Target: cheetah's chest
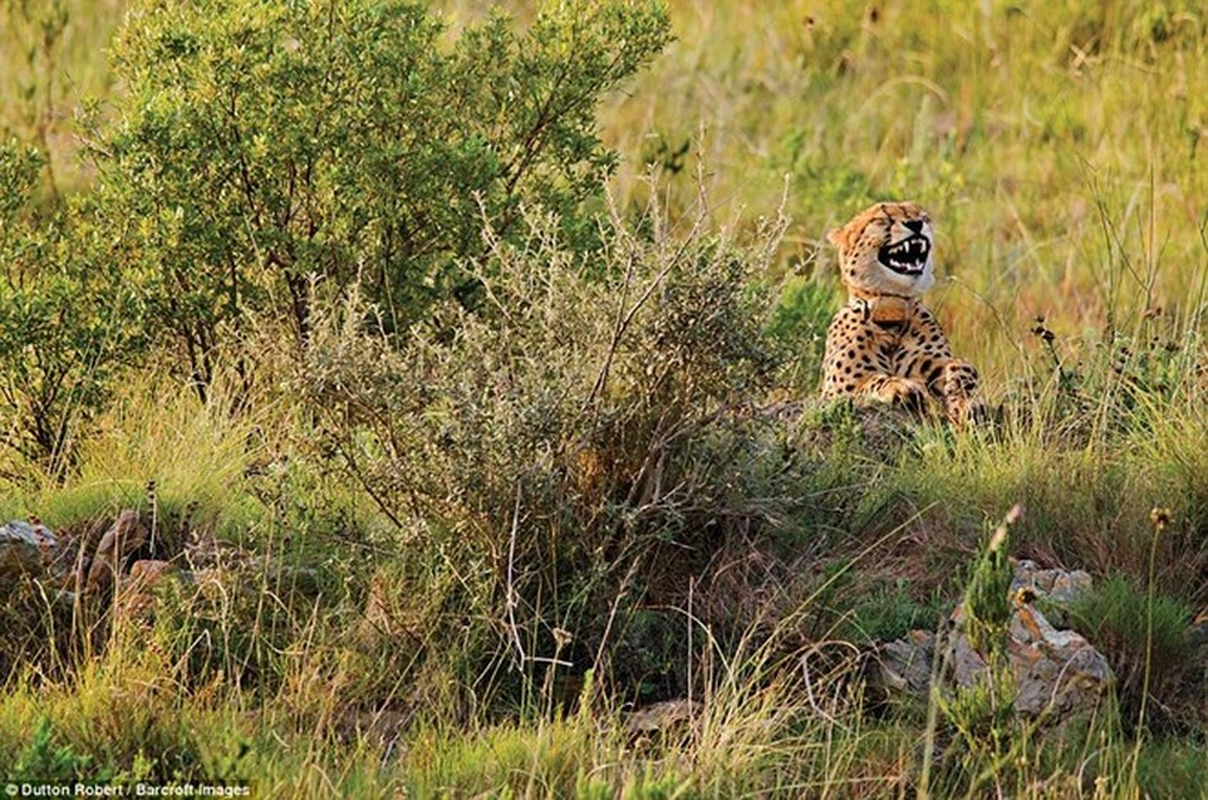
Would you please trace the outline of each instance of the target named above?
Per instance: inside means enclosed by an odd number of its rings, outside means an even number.
[[[894,375],[905,375],[909,370],[913,355],[919,352],[922,344],[905,323],[871,323],[872,339],[868,344],[871,356],[878,372]]]

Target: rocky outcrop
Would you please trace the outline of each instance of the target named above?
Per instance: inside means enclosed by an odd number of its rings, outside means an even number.
[[[111,587],[129,555],[146,541],[146,530],[140,523],[138,511],[126,508],[103,535],[91,557],[91,561],[84,584],[85,591],[94,594]]]
[[[56,601],[69,604],[82,597],[106,597],[116,588],[124,595],[150,592],[165,576],[180,573],[170,562],[159,560],[135,560],[135,555],[147,540],[147,529],[136,510],[129,508],[120,512],[112,523],[100,518],[77,537],[69,534],[59,536],[35,518],[28,521],[11,521],[0,527],[0,584],[10,584],[22,576],[37,579],[54,590]]]
[[[876,652],[876,671],[873,676],[875,682],[890,694],[926,699],[934,670],[934,657],[937,637],[934,632],[922,630],[912,630],[903,638],[880,646]]]
[[[11,521],[0,527],[0,582],[9,583],[24,575],[42,573],[54,559],[57,553],[58,539],[49,528],[34,519],[29,522],[23,521]]]
[[[1044,598],[1059,607],[1067,606],[1091,589],[1092,579],[1089,573],[1083,570],[1040,569],[1035,563],[1029,560],[1018,560],[1014,566],[1014,573],[1011,589],[1013,595],[1030,592],[1038,598]]]
[[[1017,563],[1011,591],[1012,609],[1006,646],[1007,660],[1016,683],[1015,712],[1025,716],[1056,715],[1059,719],[1094,706],[1113,684],[1113,674],[1104,656],[1080,634],[1055,627],[1035,605],[1043,597],[1059,609],[1090,588],[1090,576],[1082,571],[1038,570],[1035,564],[1026,561]],[[873,679],[891,695],[926,699],[933,680],[939,679],[943,689],[969,688],[990,678],[986,654],[976,649],[964,631],[962,610],[958,607],[952,616],[948,630],[939,634],[920,630],[878,648]]]
[[[1010,623],[1008,654],[1017,685],[1015,710],[1030,717],[1052,712],[1062,716],[1093,707],[1112,685],[1114,677],[1105,657],[1081,635],[1073,631],[1055,629],[1038,609],[1030,604],[1017,602]]]

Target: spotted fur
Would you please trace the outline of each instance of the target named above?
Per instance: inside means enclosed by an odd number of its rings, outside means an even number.
[[[841,279],[850,296],[848,302],[835,316],[828,331],[824,367],[823,396],[829,398],[847,396],[859,401],[878,401],[922,410],[932,402],[941,404],[949,420],[961,425],[980,409],[977,397],[978,374],[971,364],[953,357],[941,325],[917,298],[934,283],[931,220],[925,211],[913,203],[882,203],[865,210],[846,225],[830,232],[827,239],[838,249]]]

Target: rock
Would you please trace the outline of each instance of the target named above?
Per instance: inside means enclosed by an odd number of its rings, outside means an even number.
[[[135,562],[131,567],[128,575],[121,583],[120,591],[114,606],[119,617],[145,617],[154,608],[156,587],[162,584],[166,579],[181,577],[181,572],[174,564],[162,560],[144,559]]]
[[[702,710],[699,702],[683,699],[679,699],[655,703],[634,711],[627,723],[627,730],[631,735],[657,733],[665,733],[670,730],[684,727]]]
[[[146,535],[136,510],[128,508],[122,511],[114,522],[101,538],[92,559],[85,584],[85,592],[95,593],[111,586],[117,573],[128,555],[144,543]]]
[[[173,575],[179,571],[175,565],[167,561],[151,559],[144,559],[135,562],[131,567],[129,573],[129,581],[143,588],[150,589],[162,582],[164,578]]]
[[[72,546],[75,552],[71,571],[72,589],[77,594],[83,593],[86,585],[93,554],[103,534],[107,529],[106,519],[97,518],[87,527],[79,538]]]
[[[1037,598],[1044,598],[1062,608],[1066,608],[1091,588],[1092,580],[1090,574],[1082,570],[1069,571],[1058,569],[1039,569],[1035,563],[1029,560],[1020,560],[1014,564],[1014,575],[1011,587],[1011,594],[1014,598],[1021,592],[1032,592]]]
[[[35,519],[31,522],[19,521],[11,521],[0,527],[0,580],[9,581],[23,574],[40,574],[51,560],[58,545],[58,540],[50,529]]]
[[[1013,606],[1007,634],[1006,657],[1016,682],[1015,712],[1028,718],[1050,713],[1060,720],[1094,706],[1115,682],[1106,658],[1078,632],[1056,628],[1033,603],[1037,598],[1046,597],[1055,603],[1068,602],[1090,588],[1090,576],[1083,571],[1037,570],[1032,562],[1019,562],[1010,594]],[[878,647],[874,679],[889,693],[926,700],[935,669],[936,634],[926,631],[911,631],[907,637]],[[990,673],[985,654],[976,650],[963,630],[963,611],[959,606],[952,616],[942,653],[944,689],[956,687],[969,688],[987,679]]]
[[[1105,657],[1081,635],[1073,631],[1055,629],[1039,610],[1028,604],[1018,604],[1011,617],[1008,656],[1017,681],[1018,693],[1015,702],[1016,711],[1033,717],[1047,710],[1063,716],[1093,706],[1112,686],[1114,677]]]
[[[916,630],[909,632],[906,638],[885,644],[879,653],[880,678],[887,688],[893,691],[906,693],[912,696],[926,697],[932,674],[936,639],[936,635],[930,631]]]
[[[949,644],[949,656],[952,672],[952,678],[957,686],[970,689],[989,675],[989,667],[984,657],[972,644],[966,635],[958,629],[954,629]]]

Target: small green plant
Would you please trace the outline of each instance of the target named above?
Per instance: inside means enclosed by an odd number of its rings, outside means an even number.
[[[957,735],[957,743],[946,754],[950,764],[959,765],[958,775],[968,782],[968,792],[974,793],[991,785],[1001,788],[1011,782],[1009,758],[1026,740],[1027,732],[1015,715],[1016,680],[1008,653],[1008,629],[1012,607],[1008,595],[1013,572],[1008,559],[1009,532],[1022,515],[1021,507],[1015,506],[992,532],[970,567],[956,624],[973,652],[966,654],[956,653],[950,657],[971,659],[984,666],[968,685],[956,685],[949,694],[939,684],[933,685],[929,724],[934,724],[936,710]]]
[[[802,393],[813,393],[820,383],[822,358],[827,330],[834,311],[835,295],[833,284],[819,280],[815,275],[787,277],[781,288],[778,303],[767,330],[769,336],[795,351],[796,359],[790,363],[790,374],[786,376],[787,381]]]
[[[74,751],[70,746],[56,745],[53,724],[49,718],[41,717],[37,722],[31,739],[22,751],[17,754],[13,762],[4,768],[4,779],[10,781],[65,782],[81,779],[89,776],[91,759]]]
[[[995,528],[976,559],[969,568],[962,604],[962,626],[973,647],[990,659],[1005,657],[1007,633],[1012,610],[1009,594],[1013,573],[1008,556],[1010,527],[1022,517],[1022,509],[1017,505],[1007,515],[1001,525]]]
[[[1124,576],[1111,575],[1075,601],[1070,610],[1074,626],[1101,650],[1108,659],[1116,676],[1122,718],[1128,725],[1137,722],[1144,704],[1147,708],[1147,723],[1159,729],[1172,725],[1194,724],[1195,710],[1187,706],[1186,681],[1195,680],[1194,647],[1186,637],[1193,614],[1191,606],[1178,598],[1139,589]]]

